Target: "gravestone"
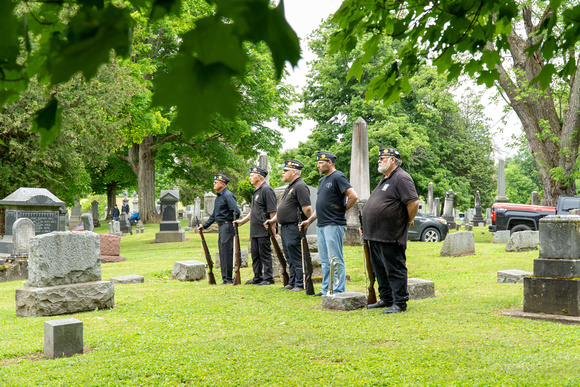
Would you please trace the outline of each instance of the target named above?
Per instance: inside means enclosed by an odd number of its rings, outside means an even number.
[[[160,199],[162,210],[162,220],[160,224],[160,231],[156,233],[156,243],[177,242],[185,242],[185,231],[180,229],[181,225],[177,218],[176,206],[179,199],[179,190],[162,190]]]
[[[573,316],[580,316],[580,215],[551,215],[540,219],[539,236],[540,245],[538,258],[534,260],[533,276],[524,278],[524,300],[523,311],[530,313],[542,313]]]
[[[485,221],[486,225],[490,225],[492,224],[491,213],[491,208],[486,208],[486,217]]]
[[[194,214],[193,214],[195,219],[202,220],[202,215],[201,211],[200,198],[198,197],[195,198],[194,207]]]
[[[101,267],[99,235],[88,231],[68,231],[66,232],[54,232],[33,237],[30,242],[30,249],[28,282],[25,287],[16,290],[16,316],[21,317],[46,316],[66,314],[110,308],[114,307],[114,285],[108,281],[101,281]]]
[[[161,212],[161,203],[159,199],[157,199],[156,204],[156,211],[159,215]]]
[[[526,271],[518,270],[506,270],[502,271],[497,271],[497,283],[516,283],[523,282],[524,278],[528,276],[532,275],[532,273]]]
[[[93,219],[92,215],[88,213],[85,213],[81,215],[81,221],[83,224],[84,231],[94,231],[93,220]]]
[[[475,213],[473,217],[473,222],[474,226],[478,226],[480,222],[481,223],[484,222],[483,216],[482,215],[482,211],[480,195],[479,191],[477,189],[475,197]]]
[[[505,250],[507,252],[519,252],[533,250],[537,250],[539,245],[539,231],[522,231],[512,233],[506,245]]]
[[[35,225],[30,219],[26,218],[19,218],[14,222],[13,227],[13,241],[11,258],[27,258],[29,254],[30,239],[35,236]]]
[[[28,218],[34,223],[36,235],[46,234],[55,231],[63,231],[62,213],[65,203],[60,200],[46,189],[42,188],[20,188],[0,201],[0,207],[5,207],[5,234],[0,241],[0,254],[11,254],[13,241],[13,226],[16,221],[21,218]]]
[[[531,205],[539,205],[540,203],[539,199],[539,195],[537,191],[532,191],[531,196]]]
[[[269,172],[270,171],[269,167],[268,156],[264,154],[260,154],[258,158],[258,166],[264,170]],[[269,183],[270,174],[268,172],[268,174],[265,178],[265,181],[268,185]]]
[[[58,230],[63,231],[67,230],[69,225],[69,221],[68,212],[65,205],[63,204],[59,209],[59,226]]]
[[[138,201],[137,193],[134,190],[132,198],[133,209],[133,212],[137,213],[139,212]]]
[[[172,279],[183,281],[198,281],[202,280],[206,278],[206,264],[202,262],[195,260],[188,261],[179,261],[175,262],[172,272]]]
[[[510,238],[511,234],[510,230],[499,230],[501,231],[496,231],[493,235],[491,242],[491,243],[498,244],[507,244]]]
[[[362,211],[370,195],[370,180],[369,165],[368,142],[368,133],[367,124],[364,119],[359,117],[353,125],[350,172],[350,183],[354,190],[358,196],[358,201],[346,214],[347,228],[343,240],[343,245],[360,246],[361,240],[359,233],[360,224],[359,217],[359,211]]]
[[[126,275],[124,276],[113,277],[109,280],[113,283],[118,284],[129,284],[144,283],[144,277],[139,275]]]
[[[178,220],[180,220],[184,219],[184,215],[185,211],[182,209],[178,209]]]
[[[120,222],[118,221],[114,221],[114,220],[110,222],[109,223],[109,235],[123,236],[123,234],[120,229]]]
[[[63,357],[70,357],[76,354],[83,354],[83,322],[74,318],[64,319],[48,321],[44,321],[44,352],[46,356],[52,359]]]
[[[427,203],[426,212],[427,215],[436,216],[435,213],[434,201],[433,194],[434,185],[433,182],[429,182],[428,189]]]
[[[418,211],[422,213],[425,213],[426,203],[424,201],[420,200],[419,203]]]
[[[129,220],[129,216],[125,213],[121,213],[119,217],[120,232],[124,234],[131,234],[132,236],[132,227]]]
[[[441,215],[440,198],[434,198],[434,216],[438,217],[442,216]]]
[[[473,208],[468,208],[465,214],[464,222],[467,223],[468,223],[472,222],[475,214],[475,209]]]
[[[497,195],[494,200],[495,202],[502,203],[506,203],[510,200],[505,196],[505,190],[506,186],[505,183],[505,159],[498,159],[498,165],[497,180],[498,178],[497,187]]]
[[[465,231],[456,232],[448,234],[445,240],[440,252],[440,256],[454,256],[473,255],[475,254],[475,250],[474,233]]]
[[[100,227],[99,214],[98,207],[99,203],[95,200],[91,203],[92,208],[93,228],[94,230],[94,227]],[[86,230],[86,225],[85,228]]]
[[[208,217],[212,215],[214,208],[215,201],[217,196],[211,192],[209,192],[204,195],[204,208],[205,216]]]
[[[82,214],[82,209],[79,201],[75,199],[75,204],[71,209],[71,211],[69,219],[69,227],[75,227],[81,223],[81,219],[80,218]]]
[[[408,278],[407,283],[407,288],[409,295],[409,299],[420,299],[431,298],[435,297],[435,286],[434,282],[417,278]]]
[[[126,261],[126,257],[120,256],[120,251],[121,237],[116,235],[109,235],[99,234],[100,242],[100,247],[101,263],[105,263],[120,262]]]
[[[451,189],[446,192],[444,206],[444,210],[443,217],[447,222],[450,229],[454,229],[456,225],[455,219],[454,202],[456,195],[452,189]]]
[[[347,311],[359,309],[366,307],[367,303],[367,299],[366,294],[362,293],[354,292],[344,292],[342,293],[326,294],[321,297],[322,306],[324,309],[339,310]]]

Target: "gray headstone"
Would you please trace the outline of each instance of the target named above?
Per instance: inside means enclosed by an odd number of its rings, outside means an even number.
[[[133,209],[133,212],[139,212],[138,205],[138,199],[137,194],[134,190],[132,198]]]
[[[531,205],[538,205],[540,204],[539,199],[539,195],[537,191],[532,191],[531,196]]]
[[[85,213],[81,215],[81,220],[83,224],[84,230],[85,231],[94,231],[94,228],[93,219],[92,215],[88,213]]]
[[[476,225],[484,221],[482,214],[481,200],[479,191],[477,189],[475,197],[475,206],[474,210],[475,212],[472,220],[474,223]]]
[[[209,192],[204,195],[204,207],[205,215],[207,216],[211,216],[213,212],[214,208],[215,200],[217,196],[211,192]]]
[[[350,172],[350,183],[354,190],[357,192],[359,200],[367,200],[370,196],[370,181],[369,164],[368,141],[368,133],[367,124],[363,118],[359,117],[353,124],[353,129],[351,153]]]
[[[492,224],[491,215],[491,208],[487,208],[486,211],[486,217],[485,221],[486,225],[490,225]]]
[[[195,198],[194,207],[194,218],[196,218],[200,220],[201,222],[202,216],[201,211],[200,198],[198,197]]]
[[[13,227],[13,244],[12,257],[29,257],[29,251],[30,239],[35,236],[35,225],[30,219],[26,218],[19,218],[14,222]]]
[[[537,250],[539,245],[539,231],[522,231],[520,232],[514,232],[507,243],[505,249],[506,252],[517,252],[533,250]]]
[[[524,277],[532,275],[532,273],[526,271],[518,270],[506,270],[502,271],[497,271],[497,283],[516,283],[523,282]]]
[[[327,294],[322,296],[322,307],[326,309],[339,310],[349,311],[350,310],[354,310],[366,307],[367,301],[366,294],[362,293],[352,292],[346,292],[342,293]]]
[[[576,259],[580,259],[580,216],[576,215],[551,215],[540,219],[540,231],[539,242],[540,246],[539,255],[540,258],[552,258],[556,257],[561,258]]]
[[[498,159],[498,169],[497,176],[498,180],[497,185],[497,195],[494,200],[495,202],[506,203],[510,200],[505,196],[505,187],[506,189],[505,180],[505,159]]]
[[[475,254],[475,247],[474,236],[473,232],[461,231],[457,232],[448,234],[445,240],[440,252],[440,256],[456,256],[471,255]]]
[[[126,275],[124,276],[113,277],[109,280],[113,283],[118,284],[127,284],[144,283],[144,277],[139,275]]]
[[[73,230],[72,232],[57,232],[36,236],[30,239],[29,275],[28,284],[32,287],[46,287],[96,281],[101,281],[101,269],[100,240],[98,234],[87,231],[78,232]]]
[[[74,355],[83,353],[83,322],[74,318],[55,320],[44,322],[44,353],[51,359],[63,357],[69,357]]]
[[[99,216],[98,206],[99,204],[95,199],[91,204],[92,208],[92,212],[93,224],[94,227],[100,227]],[[86,226],[85,229],[86,231]]]
[[[419,212],[424,213],[425,213],[426,209],[426,205],[424,201],[419,201]]]
[[[534,275],[542,277],[571,278],[580,278],[580,259],[552,258],[538,258],[534,260]]]
[[[206,264],[195,260],[189,261],[181,261],[175,262],[172,272],[172,278],[176,280],[183,281],[198,281],[206,278]]]
[[[498,244],[507,244],[510,238],[511,234],[510,230],[499,230],[501,231],[496,231],[493,235],[491,242],[491,243]]]
[[[119,217],[119,221],[120,232],[126,234],[131,234],[132,236],[132,227],[129,220],[128,215],[125,213],[121,213]]]
[[[456,219],[454,208],[454,200],[456,195],[452,189],[451,189],[446,192],[444,206],[444,210],[443,217],[448,223],[450,229],[455,228],[455,217]]]
[[[434,207],[434,203],[433,192],[434,186],[433,182],[429,182],[428,187],[427,203],[426,208],[426,214],[434,216],[435,214]]]
[[[258,160],[258,166],[266,171],[269,171],[269,167],[268,156],[264,154],[260,154]],[[269,173],[265,178],[265,182],[268,184],[269,184],[269,175],[270,177]]]
[[[441,216],[440,207],[440,198],[435,198],[433,202],[434,206],[434,216],[439,217]]]
[[[431,281],[415,278],[409,278],[407,281],[407,288],[409,295],[409,299],[422,299],[435,297],[435,285],[433,281]]]
[[[81,223],[81,219],[82,209],[79,201],[77,199],[74,206],[71,209],[69,221],[71,226],[75,227],[79,224]]]

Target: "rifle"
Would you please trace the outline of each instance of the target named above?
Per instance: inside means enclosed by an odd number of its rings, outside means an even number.
[[[377,302],[376,294],[374,289],[375,277],[371,262],[370,253],[369,248],[368,241],[363,239],[363,245],[365,257],[365,262],[366,270],[368,274],[369,283],[367,288],[368,292],[368,299],[367,301],[369,305]],[[359,210],[359,218],[361,229],[363,228],[362,214]],[[366,276],[365,281],[366,283]]]
[[[279,261],[282,268],[282,272],[283,282],[284,286],[288,285],[289,279],[289,274],[288,276],[286,261],[276,238],[272,230],[271,226],[268,227],[268,232],[277,257]],[[265,213],[261,212],[261,217],[264,223],[266,220]]]
[[[313,267],[310,253],[306,236],[306,229],[304,226],[301,231],[301,241],[302,259],[303,271],[304,285],[307,295],[315,295],[312,279]],[[302,218],[300,208],[297,208],[298,224],[301,224]]]
[[[239,238],[238,227],[236,223],[234,223],[235,234],[234,239],[234,247],[235,269],[235,273],[233,285],[241,285],[241,276],[240,269],[242,264],[240,242]],[[238,215],[234,210],[234,221],[237,220]]]
[[[202,248],[204,252],[207,263],[208,271],[208,281],[210,285],[216,285],[216,281],[215,277],[213,273],[213,263],[207,244],[205,240],[204,235],[202,230],[199,230],[199,232],[201,239]],[[200,224],[199,220],[196,216],[196,223],[199,229]]]

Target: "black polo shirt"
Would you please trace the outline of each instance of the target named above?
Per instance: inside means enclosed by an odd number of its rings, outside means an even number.
[[[279,207],[278,205],[277,219],[279,224],[286,224],[297,223],[298,221],[297,209],[302,207],[311,205],[310,194],[309,188],[303,180],[299,177],[287,186],[284,192]]]
[[[324,177],[320,181],[318,190],[316,212],[318,221],[317,226],[319,227],[331,225],[347,225],[345,214],[346,208],[346,197],[345,192],[352,187],[346,177],[342,172],[336,170],[331,174]]]
[[[214,203],[214,210],[212,214],[209,218],[203,225],[205,230],[215,222],[222,223],[227,221],[231,222],[234,220],[233,211],[235,211],[239,217],[241,213],[238,207],[234,195],[225,187],[221,192],[217,193],[216,199]]]
[[[262,213],[266,219],[270,219],[269,212],[275,212],[277,208],[277,200],[273,188],[264,182],[261,186],[255,189],[252,198],[250,224],[250,237],[254,238],[259,237],[265,237],[269,236],[268,231],[263,225],[264,221]]]
[[[417,200],[419,200],[414,183],[410,175],[398,166],[387,178],[383,177],[371,194],[363,210],[363,236],[365,240],[394,243],[397,242],[402,245],[406,245],[407,241],[408,223],[408,218],[407,203]]]

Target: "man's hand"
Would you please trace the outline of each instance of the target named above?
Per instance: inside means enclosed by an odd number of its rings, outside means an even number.
[[[197,229],[198,233],[199,233],[199,232],[204,230],[204,227],[200,225]]]
[[[263,224],[266,229],[267,229],[271,226],[270,225],[275,223],[276,222],[272,219],[267,219],[269,220],[266,220]]]

